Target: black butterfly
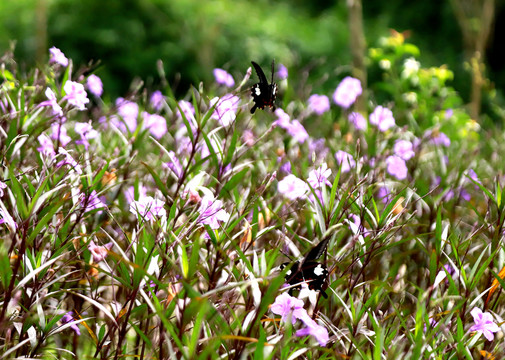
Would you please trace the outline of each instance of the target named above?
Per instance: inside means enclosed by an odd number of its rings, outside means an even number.
[[[303,282],[307,282],[309,289],[313,290],[320,291],[324,298],[329,298],[322,288],[325,283],[328,276],[328,271],[326,265],[315,261],[323,254],[327,247],[330,237],[326,237],[307,253],[303,260],[294,262],[286,274],[285,279],[289,285],[295,285],[300,284]],[[302,286],[298,285],[291,288],[289,292],[291,294],[293,290],[300,290]],[[281,270],[290,264],[288,263],[281,264]]]
[[[269,84],[263,71],[259,65],[253,61],[251,62],[256,71],[257,75],[259,79],[259,83],[255,84],[251,89],[251,94],[253,98],[254,104],[250,111],[252,115],[257,108],[263,109],[268,106],[275,110],[275,103],[277,88],[277,84],[273,82],[274,72],[274,61],[272,61],[272,76],[271,83]]]

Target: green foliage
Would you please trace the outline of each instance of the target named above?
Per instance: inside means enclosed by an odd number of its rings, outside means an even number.
[[[228,90],[223,87],[193,89],[184,98],[192,100],[193,112],[166,85],[164,105],[156,111],[148,101],[150,89],[140,87],[129,100],[136,113],[129,119],[122,104],[97,99],[79,112],[62,89],[67,81],[79,80],[81,71],[74,73],[72,66],[47,65],[22,75],[11,60],[3,65],[0,103],[2,195],[0,199],[0,323],[2,356],[30,357],[91,358],[245,358],[288,359],[303,356],[313,359],[473,358],[483,349],[499,354],[505,342],[497,335],[491,344],[471,327],[476,323],[470,312],[479,307],[498,324],[504,312],[501,291],[505,255],[502,244],[505,210],[501,156],[505,148],[500,131],[487,133],[473,127],[459,96],[449,84],[453,74],[447,67],[424,68],[415,61],[421,50],[392,35],[369,52],[381,79],[371,83],[370,113],[378,104],[389,105],[399,125],[382,131],[369,122],[366,129],[357,130],[349,123],[347,110],[334,107],[318,116],[307,104],[305,93],[312,93],[312,87],[295,81],[285,82],[287,97],[275,116],[264,110],[250,116],[248,92],[240,87],[232,92],[237,102],[229,124],[216,112]],[[308,323],[285,321],[272,310],[285,280],[277,266],[300,254],[306,254],[322,239],[329,239],[328,250],[317,260],[327,264],[330,274],[323,290],[328,298],[316,294],[304,302],[304,311],[329,338],[326,346],[319,345],[320,337],[296,335]],[[406,160],[407,178],[396,177],[387,166],[389,157],[400,156],[394,146],[399,139],[416,143],[412,157]],[[293,129],[273,120],[282,115],[319,128],[302,141],[293,136]],[[53,115],[51,106],[42,106],[47,88],[53,90],[66,119]],[[305,192],[294,196],[299,189],[283,190],[289,172],[303,184]],[[312,180],[323,162],[329,168],[328,183]],[[154,114],[166,129],[161,136],[147,119]],[[88,138],[77,130],[86,123],[98,132]],[[335,156],[338,150],[347,152],[354,160],[340,163]],[[441,133],[447,133],[452,143],[438,142]],[[312,134],[332,134],[319,143]],[[63,144],[62,129],[68,132],[70,142]],[[329,73],[327,83],[338,82],[338,77]],[[415,94],[416,102],[407,102],[406,94]],[[195,4],[174,3],[188,10]],[[52,149],[44,148],[44,134]]]

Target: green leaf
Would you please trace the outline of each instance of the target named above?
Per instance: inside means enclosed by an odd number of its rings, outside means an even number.
[[[149,172],[153,178],[159,190],[165,195],[167,195],[169,192],[164,183],[152,167],[146,163],[142,161],[141,163],[144,165]]]
[[[223,163],[223,166],[230,164],[232,160],[235,153],[238,137],[239,139],[239,132],[236,128],[234,130],[230,144],[229,148],[228,149],[226,157]]]
[[[232,176],[226,183],[223,187],[220,193],[219,197],[221,197],[225,194],[226,194],[236,187],[239,183],[241,183],[243,179],[249,171],[249,168],[245,168],[240,171]]]

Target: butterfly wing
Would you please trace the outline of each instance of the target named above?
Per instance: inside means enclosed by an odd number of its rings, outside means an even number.
[[[317,245],[308,252],[304,259],[304,263],[309,261],[313,261],[318,259],[325,251],[331,238],[330,236],[329,236],[324,239],[320,241]]]
[[[263,109],[267,106],[272,107],[275,111],[275,101],[277,86],[273,81],[273,72],[272,73],[272,82],[273,83],[269,84],[263,71],[259,65],[253,61],[250,61],[255,69],[259,79],[259,83],[256,83],[251,89],[251,94],[253,98],[254,105],[251,109],[251,113],[254,113],[257,108]],[[274,66],[274,62],[272,62],[272,72]]]
[[[269,85],[268,84],[268,82],[264,73],[260,66],[255,62],[253,61],[251,61],[252,64],[255,69],[256,72],[259,79],[259,84],[265,86]]]

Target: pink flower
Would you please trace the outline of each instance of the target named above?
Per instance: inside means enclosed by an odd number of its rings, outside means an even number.
[[[342,150],[339,150],[335,155],[337,162],[342,168],[341,172],[343,173],[347,172],[352,168],[356,167],[356,163],[352,155]]]
[[[226,71],[222,69],[218,68],[217,68],[213,70],[213,73],[217,83],[220,84],[224,85],[228,87],[233,87],[235,83],[233,77]]]
[[[360,80],[347,76],[340,83],[336,89],[333,95],[333,99],[335,103],[345,109],[349,108],[356,100],[359,95],[361,95],[362,91]]]
[[[76,141],[76,144],[80,144],[84,145],[85,149],[87,150],[89,146],[89,139],[97,138],[98,134],[99,133],[95,130],[94,130],[91,124],[91,122],[87,123],[76,123],[74,128],[77,134],[81,135],[81,139]]]
[[[125,123],[121,122],[117,117],[114,121],[114,123],[122,132],[127,132],[127,127],[130,132],[134,132],[137,127],[137,119],[139,112],[139,108],[137,104],[133,102],[127,100],[121,97],[117,98],[115,103],[117,107],[118,114],[119,114]]]
[[[449,147],[451,143],[450,139],[449,139],[445,133],[441,132],[435,132],[431,130],[427,130],[424,134],[425,137],[431,137],[431,142],[435,145],[441,145],[445,147]]]
[[[275,302],[271,305],[270,309],[274,314],[281,315],[281,321],[286,322],[291,316],[291,321],[294,326],[297,319],[308,316],[305,309],[303,308],[304,304],[303,300],[301,300],[291,296],[286,292],[276,297]]]
[[[488,312],[483,313],[481,309],[475,308],[471,311],[471,315],[473,316],[475,324],[468,331],[476,331],[484,335],[488,341],[492,341],[494,338],[494,333],[498,332],[500,329],[496,323],[494,323],[492,315]]]
[[[329,340],[328,330],[324,327],[319,325],[307,315],[307,316],[300,318],[305,323],[306,327],[296,331],[295,335],[300,337],[310,335],[314,336],[321,346],[326,346]]]
[[[93,210],[96,209],[100,209],[106,207],[104,203],[99,199],[95,190],[94,190],[88,195],[84,194],[86,193],[81,193],[80,196],[80,203],[83,208],[84,208],[84,212],[88,212]]]
[[[394,151],[395,155],[399,156],[401,158],[406,161],[410,159],[414,156],[415,156],[415,152],[413,150],[413,145],[410,141],[406,140],[397,140],[395,143],[393,151]]]
[[[210,102],[211,107],[217,104],[211,117],[219,121],[223,126],[227,126],[235,120],[239,102],[240,98],[236,96],[230,94],[225,94],[222,98],[214,97]]]
[[[279,108],[280,109],[276,109],[274,113],[277,117],[278,118],[274,121],[273,126],[278,126],[284,129],[287,129],[290,125],[291,120],[289,115]]]
[[[288,76],[288,71],[286,67],[282,64],[278,64],[277,70],[276,74],[278,78],[282,80],[287,78]]]
[[[153,92],[150,98],[150,104],[153,108],[155,111],[159,111],[162,109],[163,105],[165,99],[161,91],[158,90]]]
[[[368,123],[366,119],[361,113],[355,112],[351,112],[348,117],[348,119],[353,125],[357,130],[361,130],[363,131],[367,129]]]
[[[60,147],[58,150],[58,154],[64,155],[64,159],[60,161],[56,164],[56,167],[59,168],[65,165],[68,165],[79,174],[82,174],[82,169],[81,167],[70,154],[69,152],[64,149],[64,148]]]
[[[63,147],[65,147],[71,140],[70,136],[68,136],[66,128],[60,123],[55,123],[51,124],[51,126],[52,131],[51,135],[51,139],[58,141],[59,139],[59,144]]]
[[[157,139],[161,139],[167,132],[167,126],[165,118],[157,114],[150,114],[146,112],[142,112],[142,116],[144,121],[143,123],[143,127],[150,130],[148,131]]]
[[[52,108],[52,114],[55,115],[59,116],[63,116],[63,112],[61,106],[58,104],[56,96],[52,89],[48,87],[45,91],[45,94],[48,100],[44,101],[39,104],[39,106],[48,106]]]
[[[317,189],[321,188],[325,184],[329,186],[333,185],[329,182],[328,178],[331,174],[331,169],[328,168],[326,163],[322,163],[320,167],[318,169],[312,170],[309,172],[309,176],[307,180],[307,181],[311,186],[313,189]]]
[[[92,94],[98,97],[100,97],[103,93],[103,85],[101,80],[97,75],[93,74],[92,74],[88,76],[87,80],[86,85],[88,89],[91,93]]]
[[[37,138],[41,146],[37,148],[37,151],[44,155],[45,156],[52,158],[56,155],[55,152],[53,144],[51,140],[47,135],[43,134],[42,134],[37,137]]]
[[[75,321],[75,320],[73,317],[73,312],[69,311],[71,312],[67,312],[61,319],[61,322],[64,324],[69,323]],[[70,329],[74,330],[77,335],[79,336],[81,335],[80,330],[77,324],[74,324],[70,326]]]
[[[304,143],[309,137],[309,136],[306,130],[302,124],[296,119],[294,119],[286,129],[287,133],[293,137],[298,143]]]
[[[68,103],[74,106],[81,111],[85,109],[85,104],[89,103],[89,99],[87,98],[87,94],[82,84],[72,81],[68,80],[64,85],[64,89],[65,95],[63,99],[67,99]]]
[[[67,67],[69,62],[68,60],[61,50],[53,46],[53,47],[49,49],[50,55],[49,63],[56,63],[62,65],[63,67]]]
[[[99,246],[95,244],[93,240],[91,240],[88,246],[88,249],[91,253],[93,257],[93,262],[97,263],[105,259],[108,254],[108,253],[113,246],[113,243],[111,242],[103,246]]]
[[[289,174],[280,181],[278,183],[278,191],[289,199],[291,200],[295,200],[299,198],[305,198],[307,193],[309,189],[306,183],[292,174]]]
[[[125,192],[125,194],[126,200],[129,204],[135,200],[135,188],[131,185]],[[143,198],[147,196],[147,189],[144,185],[140,184],[138,186],[138,198]]]
[[[206,195],[201,199],[199,210],[198,208],[199,215],[198,221],[200,224],[209,225],[210,228],[214,230],[219,229],[219,223],[228,221],[230,216],[222,207],[222,200],[215,200],[212,196]]]
[[[137,215],[137,214],[146,220],[155,220],[156,216],[162,217],[166,215],[166,211],[164,208],[165,202],[161,200],[155,199],[150,196],[146,196],[137,201],[131,201],[129,211],[134,214]]]
[[[308,104],[309,108],[313,110],[317,115],[322,115],[322,114],[330,109],[330,102],[327,96],[323,95],[314,94],[310,96],[308,100]]]
[[[399,180],[402,180],[407,178],[408,170],[405,161],[401,158],[399,156],[393,155],[394,156],[389,156],[386,160],[387,168],[387,172],[391,175],[395,177]]]
[[[389,109],[381,106],[377,106],[372,113],[369,118],[371,124],[376,125],[381,132],[384,132],[395,125],[395,120],[392,111]]]

